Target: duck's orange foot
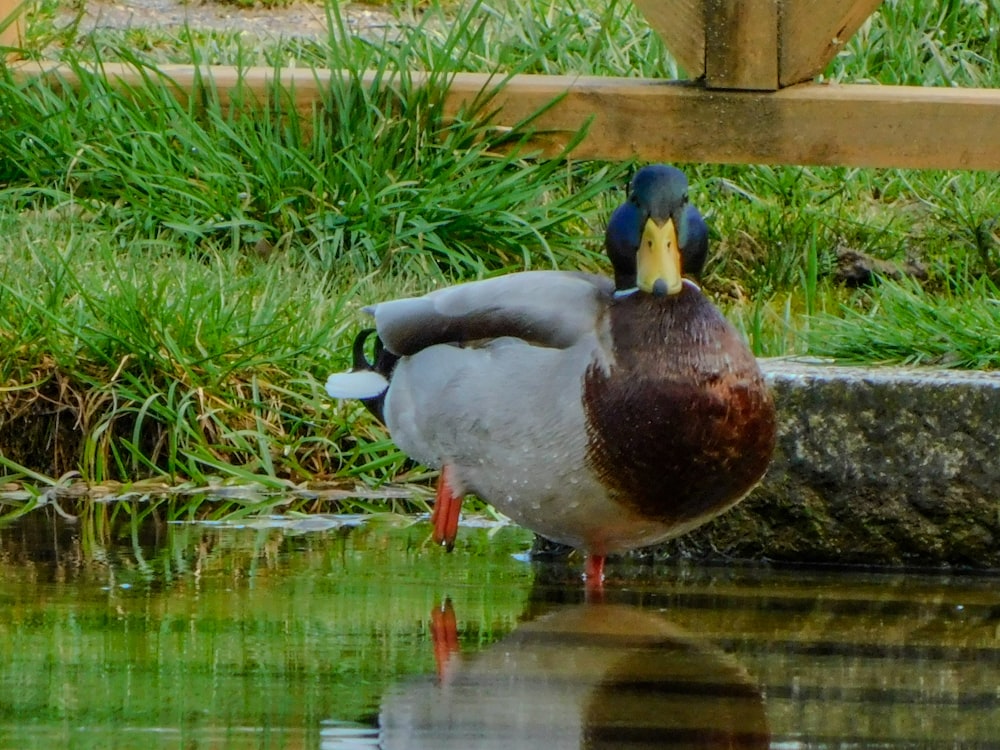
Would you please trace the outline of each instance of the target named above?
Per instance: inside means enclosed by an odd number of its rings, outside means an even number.
[[[436,500],[431,519],[433,527],[433,540],[436,544],[443,545],[449,552],[453,549],[457,535],[458,525],[463,498],[463,494],[455,484],[452,476],[453,472],[450,466],[444,465],[440,473],[436,493]]]

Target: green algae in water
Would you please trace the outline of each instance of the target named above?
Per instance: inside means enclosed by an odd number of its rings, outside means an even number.
[[[473,646],[499,637],[513,628],[529,593],[530,567],[512,556],[530,546],[530,536],[513,526],[463,537],[452,556],[426,543],[426,528],[376,523],[307,534],[286,529],[169,525],[144,527],[135,542],[85,550],[76,526],[59,521],[56,526],[24,520],[0,534],[0,733],[1,747],[173,747],[183,744],[237,747],[316,745],[329,719],[372,725],[385,687],[402,674],[434,672],[434,657],[428,629],[430,612],[448,597],[464,614],[462,640]]]
[[[0,748],[304,747],[397,747],[518,747],[511,725],[539,747],[621,747],[624,737],[640,748],[727,738],[742,747],[995,747],[1000,731],[1000,608],[995,577],[673,564],[643,567],[615,561],[603,603],[585,603],[575,562],[523,562],[531,535],[512,526],[463,527],[453,555],[430,544],[428,524],[405,519],[246,519],[238,525],[126,524],[96,533],[37,512],[0,531]],[[431,621],[449,600],[456,619],[457,650],[443,667],[436,659]]]

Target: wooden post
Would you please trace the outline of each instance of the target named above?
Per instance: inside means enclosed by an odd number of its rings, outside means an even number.
[[[23,46],[23,16],[24,4],[23,0],[0,0],[0,63],[7,59],[13,59],[19,55],[15,52]]]
[[[778,11],[777,0],[706,0],[705,7],[705,86],[711,89],[774,90],[778,89]]]
[[[691,79],[705,78],[706,87],[724,89],[771,90],[809,80],[818,75],[883,0],[632,0]]]

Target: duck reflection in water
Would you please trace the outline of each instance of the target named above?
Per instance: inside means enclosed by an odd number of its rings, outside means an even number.
[[[381,712],[381,747],[385,750],[404,748],[468,749],[569,748],[766,748],[770,743],[762,693],[749,674],[733,658],[651,612],[622,604],[596,603],[556,607],[519,626],[516,631],[483,652],[467,657],[457,653],[455,616],[449,601],[431,619],[439,670],[438,676],[402,683],[385,694]]]

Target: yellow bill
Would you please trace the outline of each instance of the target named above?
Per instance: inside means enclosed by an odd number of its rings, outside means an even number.
[[[648,219],[643,230],[637,260],[637,286],[643,291],[661,296],[679,293],[683,287],[681,258],[676,228],[672,219],[668,219],[661,227],[652,219]]]

